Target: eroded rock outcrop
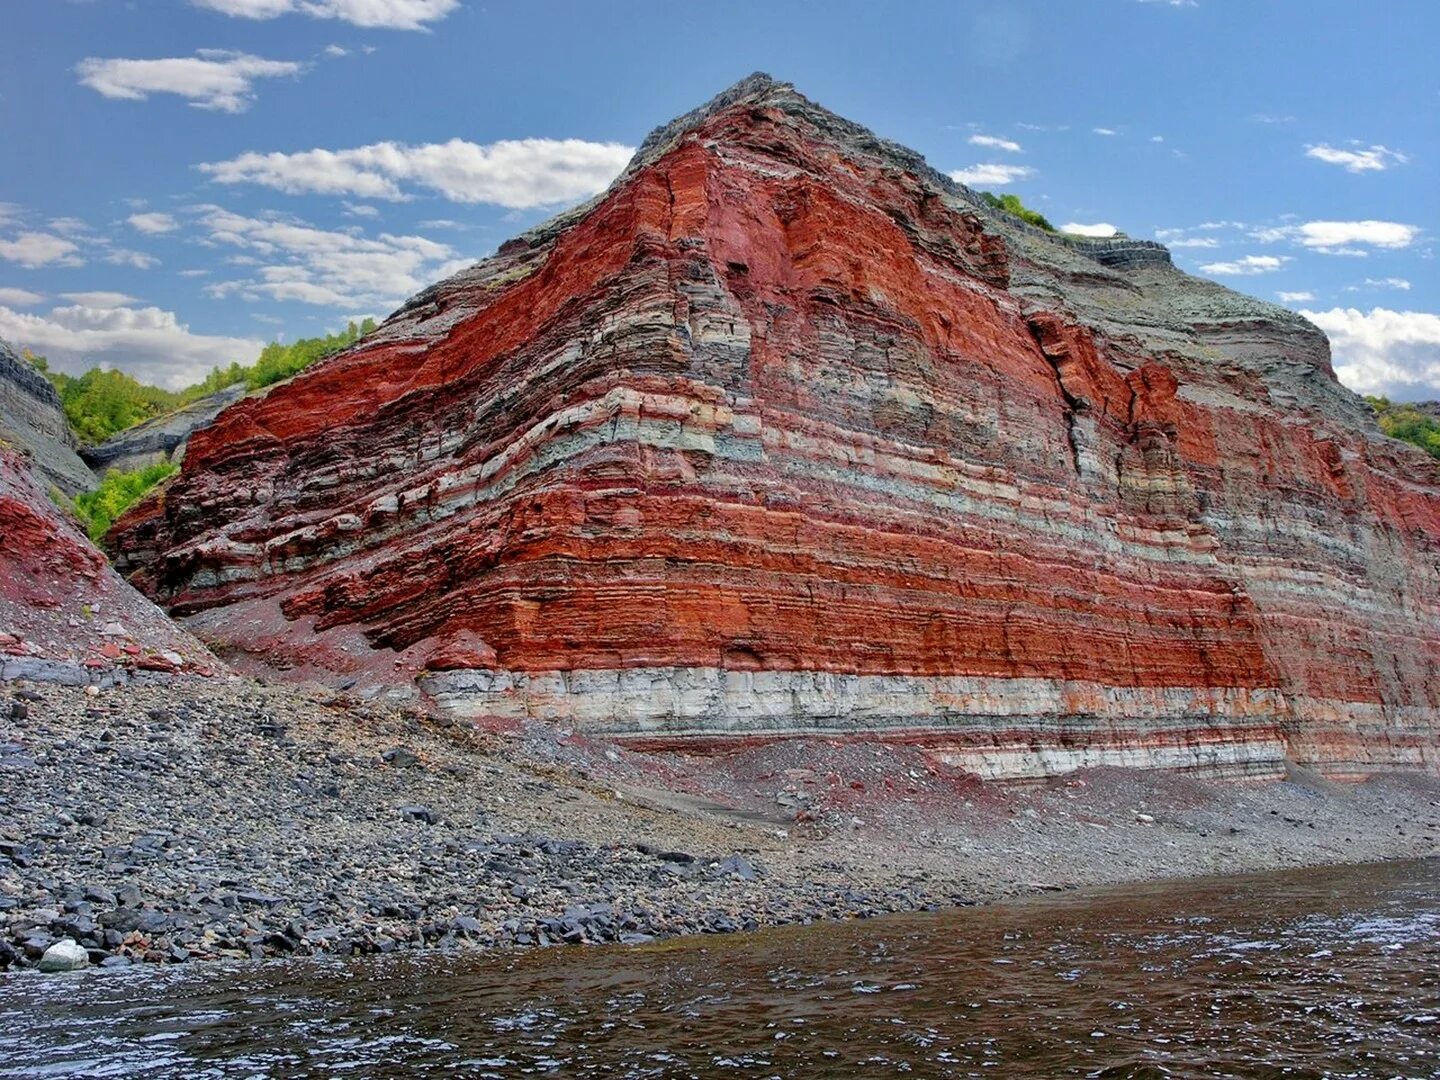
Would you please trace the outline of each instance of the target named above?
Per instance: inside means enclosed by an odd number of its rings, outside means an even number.
[[[104,557],[42,491],[26,460],[13,450],[0,448],[0,679],[41,679],[75,684],[124,682],[138,671],[210,673],[219,667],[210,652],[122,579]]]
[[[237,384],[201,398],[169,413],[145,421],[122,431],[100,444],[81,448],[80,455],[96,476],[102,478],[111,469],[127,472],[162,463],[179,463],[183,458],[186,444],[194,431],[211,423],[220,412],[245,396],[247,389],[244,384]]]
[[[55,388],[41,373],[23,360],[7,342],[0,341],[0,442],[20,451],[31,463],[46,487],[53,485],[68,496],[94,488],[95,480],[77,453],[78,444],[72,432]]]
[[[1287,756],[1341,776],[1397,764],[1435,767],[1440,677],[1440,472],[1421,452],[1380,436],[1366,407],[1334,380],[1324,336],[1301,317],[1178,272],[1158,244],[1057,239],[990,210],[913,154],[819,108],[785,85],[755,76],[654,134],[605,195],[502,247],[497,256],[420,294],[363,343],[262,397],[241,401],[192,438],[182,473],[110,535],[122,566],[202,637],[224,641],[258,661],[364,683],[420,686],[457,714],[498,719],[532,716],[643,741],[863,732],[921,741],[946,760],[988,776],[1028,776],[1108,763],[1273,775]]]

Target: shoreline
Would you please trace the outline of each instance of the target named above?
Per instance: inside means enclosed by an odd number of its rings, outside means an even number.
[[[1280,781],[1215,780],[1185,774],[1100,769],[1017,785],[982,782],[929,761],[922,748],[830,739],[802,739],[742,747],[726,754],[642,753],[537,723],[503,735],[318,688],[263,684],[247,678],[142,680],[101,690],[28,682],[0,683],[0,971],[33,967],[48,946],[68,935],[86,947],[92,966],[403,952],[425,948],[499,950],[565,943],[621,943],[1003,901],[1075,888],[1428,857],[1440,854],[1440,777],[1422,773],[1386,773],[1359,784],[1337,784],[1296,768]]]

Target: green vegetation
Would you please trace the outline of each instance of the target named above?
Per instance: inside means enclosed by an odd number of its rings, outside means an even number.
[[[44,372],[58,390],[62,405],[73,429],[82,440],[89,443],[99,443],[119,431],[178,407],[179,396],[171,392],[141,383],[122,371],[93,369],[76,378],[59,372]]]
[[[1391,403],[1386,397],[1366,397],[1366,401],[1376,410],[1382,431],[1389,436],[1409,442],[1423,449],[1433,457],[1440,459],[1440,420],[1410,405]]]
[[[1018,196],[1010,193],[996,195],[990,192],[981,191],[977,193],[986,204],[995,209],[1005,212],[1047,232],[1057,232],[1055,228],[1042,214],[1025,206]]]
[[[239,383],[253,391],[293,376],[318,361],[346,348],[375,329],[375,320],[367,318],[358,325],[351,321],[343,331],[323,337],[302,339],[288,345],[273,342],[266,346],[254,364],[246,366],[234,361],[226,368],[216,368],[202,381],[176,393],[147,385],[120,371],[93,368],[79,377],[51,371],[45,358],[25,352],[23,356],[55,385],[72,428],[86,443],[98,443],[127,428]]]
[[[131,472],[124,473],[111,469],[96,490],[80,494],[72,501],[65,501],[52,490],[52,497],[72,511],[81,522],[91,539],[98,542],[120,515],[162,480],[178,471],[178,466],[163,462]]]

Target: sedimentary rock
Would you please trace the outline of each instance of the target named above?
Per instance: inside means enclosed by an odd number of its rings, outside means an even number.
[[[193,431],[212,422],[219,413],[245,395],[247,387],[240,383],[199,399],[172,412],[150,419],[118,433],[101,444],[81,448],[80,456],[100,479],[111,469],[127,472],[162,463],[179,463],[183,458],[186,444]]]
[[[138,671],[212,672],[218,664],[205,648],[121,578],[101,554],[40,488],[26,461],[14,450],[0,448],[0,679],[40,678],[78,684],[122,682]]]
[[[71,430],[55,388],[41,373],[23,360],[7,342],[0,341],[0,442],[19,450],[29,459],[46,487],[53,485],[69,496],[95,487],[94,478],[76,452],[78,444]]]
[[[1435,767],[1440,648],[1440,470],[1418,450],[1380,436],[1368,408],[1334,380],[1324,336],[1300,316],[1178,272],[1159,244],[1056,238],[989,209],[915,155],[821,109],[787,86],[757,75],[653,134],[609,191],[413,299],[364,342],[263,397],[241,401],[192,438],[181,475],[118,524],[109,541],[136,582],[200,633],[263,663],[367,685],[420,686],[448,710],[498,721],[528,715],[645,742],[860,732],[923,742],[938,756],[986,776],[1031,776],[1108,763],[1273,775],[1287,756],[1341,776],[1397,764]]]

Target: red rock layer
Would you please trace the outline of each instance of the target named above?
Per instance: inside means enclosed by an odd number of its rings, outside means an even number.
[[[57,678],[72,682],[112,681],[134,670],[210,672],[216,664],[209,652],[121,579],[98,550],[59,511],[34,480],[28,463],[12,450],[0,449],[0,678]]]
[[[110,537],[137,583],[201,631],[274,661],[404,682],[428,667],[425,684],[445,705],[473,715],[541,714],[599,730],[658,738],[820,730],[907,731],[986,775],[1031,775],[1105,761],[1265,772],[1287,753],[1343,774],[1393,762],[1434,764],[1440,652],[1435,565],[1440,506],[1433,468],[1417,479],[1418,455],[1312,410],[1279,408],[1264,364],[1298,330],[1212,321],[1189,332],[1223,358],[1156,348],[1013,293],[1004,231],[920,168],[906,169],[794,93],[772,87],[705,116],[631,172],[587,213],[443,284],[393,318],[373,340],[261,398],[243,401],[196,435],[165,499],[143,504]],[[1334,377],[1302,356],[1296,382]]]

